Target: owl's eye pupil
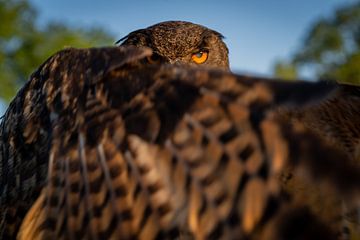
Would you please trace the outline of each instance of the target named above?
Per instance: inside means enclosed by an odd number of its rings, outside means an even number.
[[[197,54],[196,52],[196,57],[201,58],[203,54],[203,52],[198,52]]]

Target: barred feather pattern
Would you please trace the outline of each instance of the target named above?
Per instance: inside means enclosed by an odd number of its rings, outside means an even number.
[[[41,103],[29,101],[45,110],[34,119],[38,121],[49,120],[47,135],[48,149],[31,151],[34,155],[44,154],[49,159],[43,164],[48,169],[26,168],[30,172],[41,176],[35,185],[41,188],[41,194],[30,188],[19,191],[37,196],[28,201],[27,216],[14,214],[23,224],[3,218],[4,236],[16,236],[20,239],[176,239],[284,239],[313,236],[325,239],[332,239],[331,230],[310,212],[300,211],[304,206],[294,205],[282,195],[279,176],[286,166],[304,166],[315,177],[322,169],[318,166],[326,162],[328,171],[321,172],[321,178],[340,186],[347,185],[346,190],[340,187],[334,190],[356,196],[357,187],[360,182],[359,170],[345,163],[337,172],[339,159],[347,159],[346,155],[320,139],[300,123],[288,123],[278,114],[278,107],[300,106],[320,101],[338,90],[338,86],[324,83],[285,83],[234,75],[225,71],[179,66],[149,64],[144,57],[149,56],[152,51],[131,47],[81,50],[73,49],[64,50],[52,57],[41,67],[28,84],[39,84]],[[294,225],[299,219],[312,223],[303,231],[293,232]],[[11,212],[9,205],[3,204],[3,200],[12,197],[9,191],[3,191],[1,197],[1,207]],[[2,124],[7,127],[12,118],[10,113],[16,107],[11,107]],[[345,173],[351,177],[351,183],[340,182]],[[300,86],[307,94],[293,94]],[[12,162],[11,158],[4,156],[1,164]],[[6,189],[20,190],[5,182]],[[327,157],[318,163],[319,156],[325,152]],[[8,141],[3,141],[2,148],[7,148]],[[28,162],[27,158],[19,157],[19,161]],[[20,93],[16,99],[20,98],[28,93]],[[24,131],[16,129],[11,135]]]

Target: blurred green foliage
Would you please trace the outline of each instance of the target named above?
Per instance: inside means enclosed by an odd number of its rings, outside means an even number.
[[[274,74],[275,76],[285,80],[293,80],[297,78],[298,76],[298,71],[295,65],[294,64],[283,61],[278,61],[274,66]]]
[[[290,79],[298,78],[299,69],[305,67],[311,67],[319,79],[333,79],[341,82],[354,83],[360,84],[360,2],[356,2],[349,5],[343,6],[338,9],[328,18],[319,20],[312,25],[303,42],[302,46],[295,52],[290,61],[278,61],[274,67],[274,76]]]
[[[114,39],[109,33],[102,29],[98,28],[91,28],[87,29],[68,26],[61,23],[55,23],[51,22],[40,28],[36,25],[37,11],[25,0],[0,0],[0,94],[0,98],[6,101],[11,100],[19,87],[27,80],[29,76],[40,64],[57,51],[67,47],[88,47],[95,46],[110,45],[114,43]]]

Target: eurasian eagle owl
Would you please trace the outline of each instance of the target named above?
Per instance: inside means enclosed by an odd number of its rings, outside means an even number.
[[[296,192],[285,191],[288,178],[283,189],[280,177],[288,166],[293,174],[298,169],[304,169],[311,183],[328,183],[347,200],[348,207],[353,197],[357,197],[360,180],[359,168],[350,163],[354,155],[345,149],[357,149],[348,138],[334,138],[345,143],[338,147],[322,135],[322,127],[315,133],[309,123],[315,114],[329,116],[328,109],[333,112],[342,111],[347,118],[358,120],[359,110],[358,87],[323,82],[311,83],[299,81],[294,83],[232,74],[229,70],[228,51],[219,33],[199,25],[186,22],[173,21],[159,24],[133,32],[120,41],[122,46],[114,47],[82,49],[65,49],[52,56],[34,72],[9,106],[0,127],[0,237],[4,239],[148,239],[297,239],[333,239],[331,222],[322,219],[322,214],[311,209],[311,203],[296,201]],[[353,140],[358,137],[358,124],[351,127]],[[317,122],[324,127],[323,118]],[[336,127],[336,120],[329,125]]]

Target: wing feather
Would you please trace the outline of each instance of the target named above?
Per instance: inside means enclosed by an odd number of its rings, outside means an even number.
[[[155,65],[146,63],[143,58],[152,53],[148,50],[129,47],[80,50],[70,49],[59,53],[44,63],[15,101],[24,101],[12,105],[3,122],[3,127],[12,127],[1,134],[14,137],[19,133],[35,146],[34,139],[40,139],[41,133],[28,131],[33,126],[42,126],[40,119],[43,113],[47,118],[46,131],[48,135],[42,138],[49,145],[47,150],[34,151],[35,156],[48,156],[46,164],[48,171],[38,177],[43,189],[31,202],[35,201],[23,222],[18,237],[23,239],[29,236],[35,239],[53,238],[74,239],[82,238],[91,239],[156,239],[182,237],[193,237],[197,239],[221,239],[256,238],[273,226],[274,240],[286,231],[278,225],[287,218],[294,222],[300,219],[311,219],[323,226],[312,214],[298,214],[297,210],[303,207],[299,205],[289,207],[291,200],[283,197],[279,177],[286,167],[305,168],[316,182],[324,180],[331,183],[338,192],[347,196],[358,197],[359,169],[348,163],[349,156],[340,149],[335,148],[300,121],[289,121],[287,109],[307,109],[337,97],[344,89],[337,84],[300,82],[290,83],[240,76],[218,70],[181,66]],[[16,109],[33,101],[29,86],[39,85],[38,98],[43,100],[30,103],[40,107],[41,113],[35,112],[35,119],[27,122],[24,132],[14,129],[10,123],[16,114]],[[2,137],[1,147],[9,150],[9,138]],[[13,160],[2,151],[2,166]],[[6,182],[1,184],[11,190],[19,189]],[[30,110],[25,106],[24,118],[28,118]],[[8,192],[2,193],[0,198],[2,205]],[[19,160],[21,151],[13,151]]]

